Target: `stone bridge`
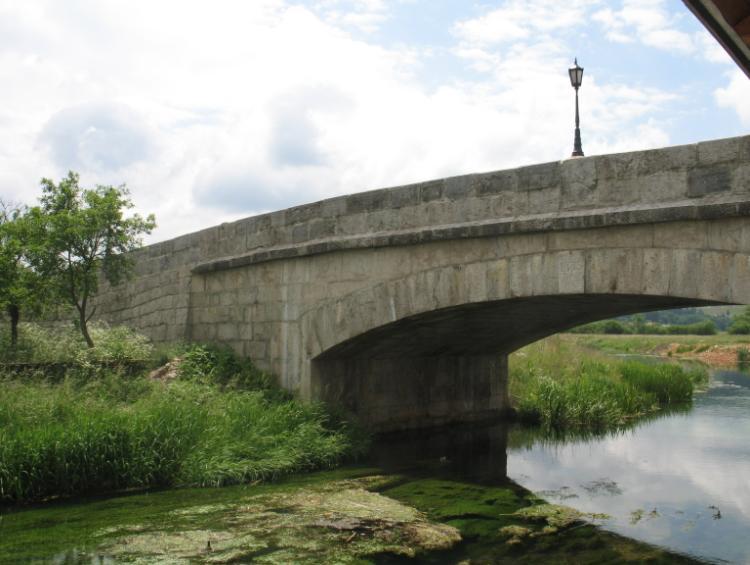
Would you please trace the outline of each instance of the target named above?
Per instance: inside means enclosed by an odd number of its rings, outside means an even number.
[[[750,301],[750,136],[654,150],[582,158],[354,194],[240,220],[146,247],[137,253],[134,280],[103,292],[98,301],[100,317],[137,328],[157,341],[187,340],[224,343],[278,375],[281,385],[305,398],[340,403],[379,430],[482,418],[502,411],[507,405],[507,354],[532,341],[579,324],[618,315],[666,308]]]

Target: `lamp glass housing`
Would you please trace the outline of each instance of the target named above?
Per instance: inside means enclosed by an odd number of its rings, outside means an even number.
[[[578,65],[576,60],[574,67],[569,68],[569,75],[572,86],[577,89],[581,86],[582,82],[583,71],[584,69]]]

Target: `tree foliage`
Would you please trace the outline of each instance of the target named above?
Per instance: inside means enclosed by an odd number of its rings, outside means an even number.
[[[50,296],[47,291],[45,279],[31,266],[33,252],[39,242],[35,239],[38,232],[32,216],[24,206],[0,202],[0,305],[6,312],[10,322],[11,350],[15,351],[18,338],[18,325],[22,311],[38,314],[49,301]]]
[[[88,345],[93,347],[93,341],[88,330],[88,323],[95,312],[90,306],[90,301],[99,289],[100,277],[113,285],[118,284],[130,275],[133,261],[127,253],[141,246],[141,234],[148,233],[156,226],[153,215],[144,218],[136,214],[129,217],[124,216],[125,211],[133,207],[126,186],[98,186],[92,190],[79,187],[79,175],[71,172],[57,184],[49,179],[42,179],[42,194],[39,207],[30,210],[33,221],[43,227],[42,243],[35,253],[38,270],[50,279],[59,295],[76,308],[77,323]]]

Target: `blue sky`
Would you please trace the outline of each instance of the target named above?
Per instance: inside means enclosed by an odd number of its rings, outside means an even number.
[[[573,96],[566,70],[576,56],[586,72],[580,94],[583,144],[586,155],[635,150],[745,134],[750,126],[750,83],[679,0],[502,0],[479,2],[452,0],[216,0],[211,3],[188,0],[26,0],[0,0],[0,171],[0,199],[34,203],[42,176],[60,179],[70,168],[79,172],[85,184],[128,184],[139,212],[155,212],[159,225],[152,242],[237,218],[337,195],[434,178],[568,158],[572,146]]]

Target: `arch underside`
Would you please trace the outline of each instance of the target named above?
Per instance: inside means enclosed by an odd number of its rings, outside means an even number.
[[[314,397],[344,407],[373,429],[388,430],[421,427],[497,417],[509,409],[507,354],[520,347],[547,336],[581,324],[627,314],[673,308],[715,305],[721,302],[690,298],[641,295],[595,294],[571,294],[518,298],[466,304],[421,313],[386,324],[339,343],[312,360],[311,385]]]
[[[609,294],[570,294],[572,295],[539,296],[465,304],[411,316],[374,329],[336,345],[319,355],[315,360],[354,359],[422,358],[465,355],[506,354],[532,342],[579,325],[623,315],[666,309],[715,305],[723,303],[688,298],[656,296]]]

